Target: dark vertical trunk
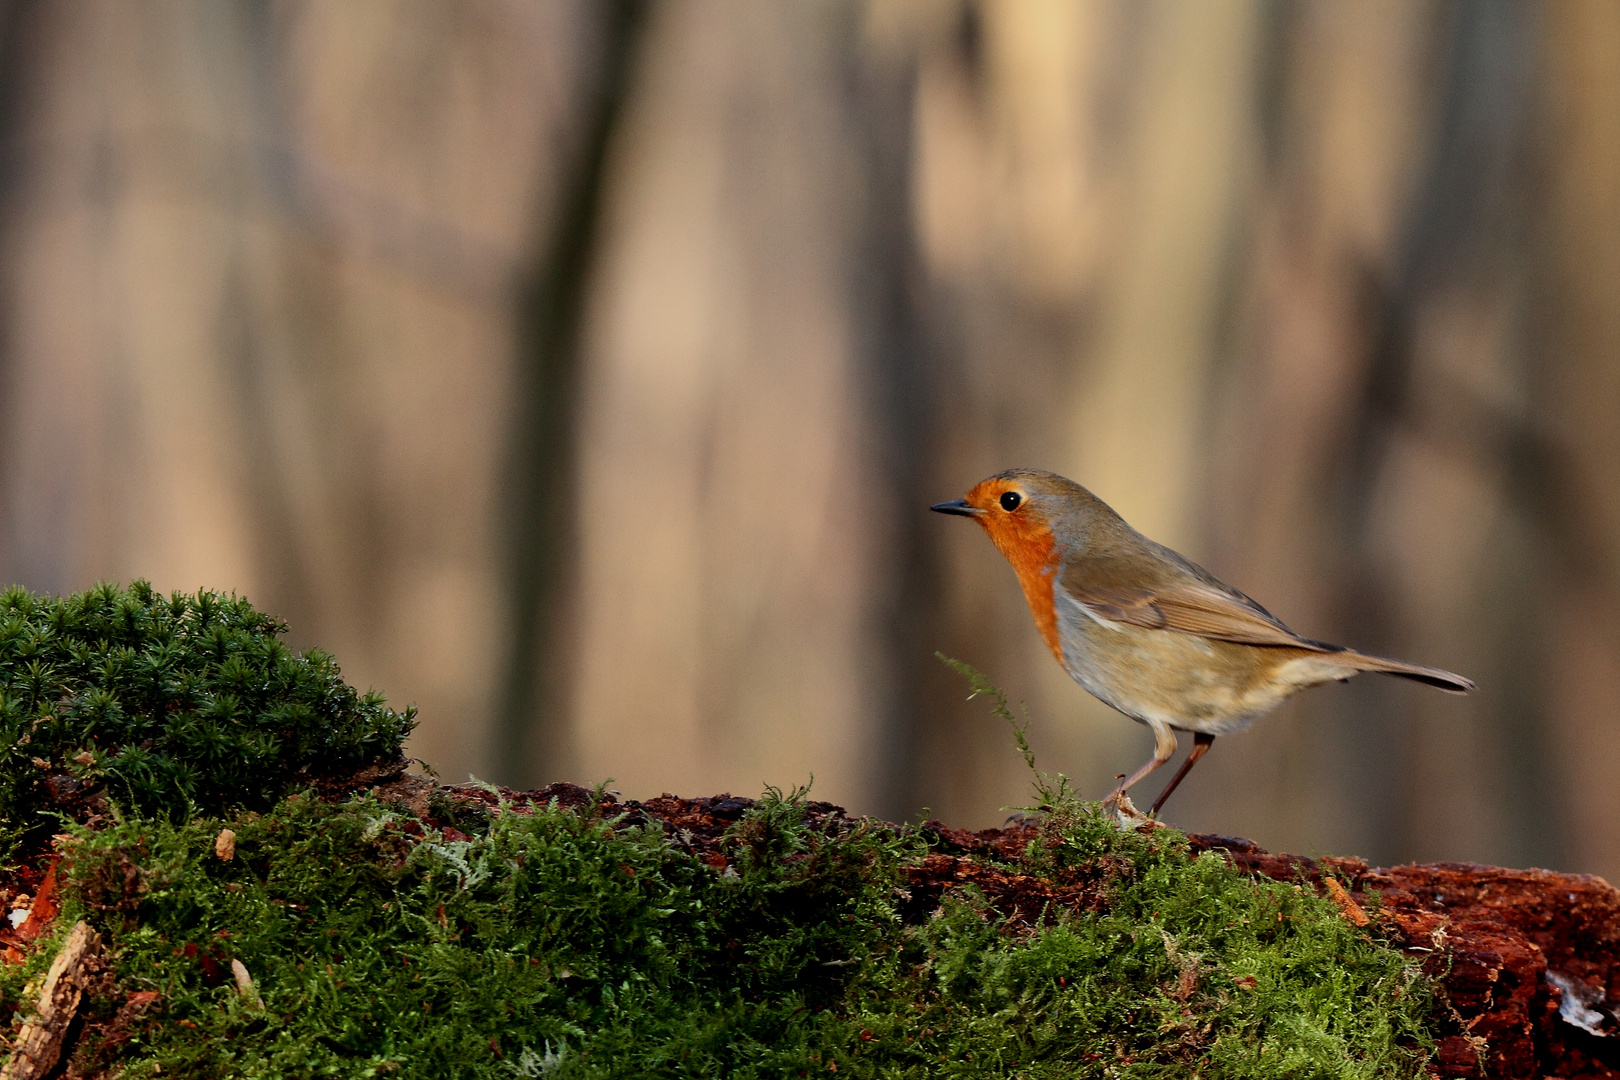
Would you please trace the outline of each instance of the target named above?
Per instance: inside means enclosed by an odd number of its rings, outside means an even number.
[[[940,486],[931,466],[939,376],[928,352],[918,305],[921,282],[912,206],[916,56],[910,43],[885,50],[864,49],[857,39],[844,51],[850,58],[845,87],[848,122],[858,143],[864,193],[863,220],[852,261],[852,302],[862,329],[863,365],[873,424],[873,460],[883,475],[872,478],[873,500],[883,506],[889,519],[886,590],[872,605],[885,651],[886,684],[878,688],[880,704],[872,718],[882,729],[874,744],[879,758],[872,769],[875,811],[898,821],[913,815],[922,804],[924,779],[919,775],[920,740],[926,736],[927,685],[937,681],[933,656],[940,590],[937,552],[930,540],[925,510]]]
[[[1513,497],[1503,442],[1490,435],[1513,418],[1489,415],[1470,385],[1452,385],[1420,341],[1434,320],[1447,317],[1442,305],[1462,304],[1482,326],[1491,323],[1492,312],[1517,308],[1523,286],[1514,263],[1524,240],[1519,224],[1528,208],[1524,170],[1534,25],[1528,8],[1494,0],[1448,6],[1443,34],[1445,75],[1433,139],[1393,277],[1364,276],[1362,305],[1371,336],[1351,442],[1327,511],[1348,549],[1343,612],[1350,637],[1362,643],[1398,642],[1415,613],[1390,592],[1388,567],[1370,530],[1388,490],[1390,462],[1402,434],[1452,457]],[[1507,833],[1499,838],[1505,862],[1558,860],[1550,819],[1540,719],[1531,700],[1511,690],[1534,680],[1526,659],[1535,649],[1528,635],[1515,634],[1499,644],[1483,681],[1497,685],[1475,714],[1490,727]],[[1409,858],[1421,844],[1413,809],[1415,792],[1426,786],[1453,789],[1467,785],[1427,773],[1417,763],[1413,725],[1386,684],[1372,681],[1359,688],[1356,751],[1366,763],[1362,805],[1369,816],[1369,850],[1375,859]],[[1490,578],[1476,584],[1495,598],[1493,608],[1513,626],[1532,626],[1533,565],[1497,563],[1479,569]],[[1508,316],[1487,346],[1506,355],[1510,369],[1522,364],[1522,331]],[[1416,370],[1427,364],[1444,397],[1415,389]],[[1476,371],[1488,370],[1494,358],[1475,354],[1466,361]],[[1450,419],[1467,416],[1460,429]]]
[[[609,153],[623,108],[634,81],[636,47],[648,0],[611,0],[600,5],[600,53],[590,92],[582,96],[575,160],[548,215],[551,222],[520,300],[519,362],[504,515],[512,621],[495,725],[490,775],[500,782],[527,787],[560,777],[569,757],[567,702],[560,689],[569,683],[559,670],[565,656],[566,586],[575,557],[575,517],[580,507],[580,493],[574,490],[575,460],[574,434],[581,365],[581,338],[594,254],[599,238]]]

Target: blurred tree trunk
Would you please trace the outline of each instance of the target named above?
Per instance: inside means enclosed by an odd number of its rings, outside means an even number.
[[[872,318],[857,314],[850,283],[866,273],[853,223],[866,211],[863,165],[843,99],[852,7],[793,4],[748,7],[699,3],[655,6],[645,32],[646,54],[616,157],[585,355],[577,487],[582,503],[573,654],[574,727],[580,775],[614,777],[626,791],[738,789],[815,780],[817,796],[870,806],[883,715],[886,644],[868,605],[888,589],[892,496],[860,352]]]
[[[635,64],[647,0],[610,0],[592,9],[599,20],[597,59],[581,77],[575,144],[563,158],[557,188],[541,211],[540,245],[519,300],[519,361],[513,387],[517,402],[501,502],[507,527],[507,562],[503,568],[512,607],[500,685],[494,744],[489,766],[492,780],[523,789],[575,775],[576,760],[568,688],[575,655],[570,645],[572,581],[579,568],[580,519],[594,504],[577,485],[577,428],[583,355],[581,341],[605,201],[609,157],[626,99],[637,80]]]
[[[1620,412],[1620,9],[1599,0],[1580,1],[1545,7],[1540,148],[1544,164],[1537,221],[1539,338],[1534,354],[1535,417],[1549,451],[1525,461],[1525,487],[1534,495],[1549,535],[1549,572],[1537,597],[1536,657],[1541,662],[1539,690],[1551,715],[1557,775],[1565,778],[1549,815],[1572,864],[1613,878],[1620,874],[1620,801],[1613,796],[1620,769]]]
[[[453,777],[482,770],[507,611],[497,545],[496,477],[511,414],[513,279],[529,249],[532,210],[558,182],[554,147],[566,136],[582,28],[575,6],[487,2],[451,5],[191,3],[153,6],[99,3],[41,8],[21,137],[21,172],[7,202],[7,361],[3,433],[4,578],[60,592],[103,578],[148,577],[161,588],[235,589],[291,621],[298,645],[318,644],[339,655],[352,682],[377,686],[433,717],[411,747]]]
[[[1218,403],[1210,510],[1218,567],[1307,635],[1467,671],[1484,687],[1468,699],[1445,698],[1395,681],[1368,679],[1295,699],[1257,738],[1229,741],[1188,794],[1192,820],[1207,824],[1218,805],[1226,827],[1263,833],[1275,844],[1315,843],[1380,859],[1448,857],[1513,862],[1550,854],[1536,816],[1546,794],[1533,692],[1535,542],[1505,448],[1527,418],[1521,220],[1528,206],[1525,169],[1533,28],[1523,7],[1487,3],[1431,6],[1327,4],[1286,8],[1275,26],[1265,162],[1234,367]]]

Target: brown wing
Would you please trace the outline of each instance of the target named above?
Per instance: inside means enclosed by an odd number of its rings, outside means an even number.
[[[1165,582],[1150,588],[1124,586],[1091,580],[1092,574],[1065,572],[1062,584],[1067,593],[1099,618],[1149,629],[1161,629],[1243,644],[1296,647],[1320,652],[1337,651],[1334,647],[1300,638],[1258,605],[1241,594],[1193,581]]]

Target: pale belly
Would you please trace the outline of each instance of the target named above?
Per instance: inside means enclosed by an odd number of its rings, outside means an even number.
[[[1332,661],[1331,656],[1302,650],[1248,646],[1163,630],[1150,630],[1123,624],[1102,625],[1070,602],[1071,611],[1062,611],[1065,668],[1086,690],[1124,714],[1145,723],[1218,736],[1243,729],[1300,689],[1345,678],[1356,672]]]

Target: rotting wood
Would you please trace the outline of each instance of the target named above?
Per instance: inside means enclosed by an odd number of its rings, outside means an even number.
[[[1511,1080],[1553,1077],[1620,1080],[1620,891],[1594,876],[1454,863],[1373,868],[1359,859],[1272,854],[1246,838],[1189,833],[1191,853],[1217,852],[1246,872],[1324,892],[1354,924],[1357,910],[1369,921],[1364,929],[1409,953],[1440,985],[1453,1021],[1440,1033],[1429,1075],[1458,1078],[1491,1076]],[[1039,914],[1088,908],[1084,879],[1059,882],[1017,871],[1030,845],[1043,838],[1038,818],[1024,818],[1005,827],[971,833],[928,820],[920,828],[932,837],[931,851],[909,867],[902,908],[930,910],[949,889],[971,883],[1013,927],[1032,926]],[[554,805],[634,829],[656,822],[686,850],[718,870],[727,867],[723,838],[754,802],[724,794],[696,800],[667,795],[638,802],[564,782],[526,793],[468,785],[439,789],[454,802],[518,810]],[[806,802],[806,821],[856,823],[831,803]],[[1565,1008],[1561,982],[1572,986],[1581,999]],[[1568,1017],[1576,1015],[1590,1023],[1584,1028]],[[1254,988],[1238,978],[1238,989]]]
[[[64,945],[50,967],[33,1016],[25,1023],[15,1042],[12,1055],[0,1072],[0,1080],[33,1080],[51,1073],[60,1058],[64,1039],[80,1004],[92,965],[99,952],[99,937],[85,922],[80,921],[72,928]]]
[[[1338,905],[1347,921],[1358,927],[1366,927],[1371,919],[1365,911],[1351,896],[1338,880],[1330,875],[1324,875],[1323,881],[1330,898]]]

